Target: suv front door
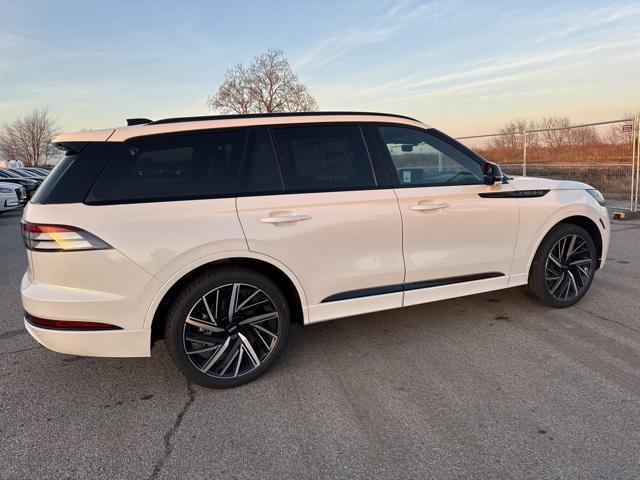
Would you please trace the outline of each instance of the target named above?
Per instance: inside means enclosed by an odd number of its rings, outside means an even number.
[[[273,258],[285,265],[299,280],[307,297],[309,322],[402,306],[402,284],[404,275],[401,220],[396,197],[392,189],[378,189],[375,170],[366,148],[360,127],[354,124],[317,124],[298,126],[277,126],[255,132],[245,162],[237,204],[238,213],[250,250]]]
[[[403,248],[406,271],[404,305],[408,305],[506,287],[513,258],[519,220],[518,200],[507,195],[513,190],[508,183],[484,185],[481,161],[454,141],[436,132],[406,127],[378,125],[379,145],[386,159],[389,173],[398,198],[403,224]]]

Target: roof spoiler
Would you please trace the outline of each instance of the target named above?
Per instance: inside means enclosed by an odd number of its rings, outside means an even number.
[[[129,118],[131,119],[126,119],[127,123],[127,126],[141,125],[146,124],[152,123],[152,120],[145,118]]]

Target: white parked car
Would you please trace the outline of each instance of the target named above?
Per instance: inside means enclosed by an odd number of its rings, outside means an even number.
[[[588,290],[597,269],[603,267],[609,242],[609,222],[601,193],[582,183],[531,178],[506,178],[498,167],[442,133],[414,119],[390,114],[350,113],[313,113],[182,118],[151,121],[138,119],[129,127],[64,135],[54,141],[68,151],[25,209],[22,227],[30,265],[21,286],[26,328],[40,343],[53,350],[78,355],[127,357],[150,356],[153,341],[163,338],[179,369],[192,381],[208,387],[236,386],[256,378],[272,366],[285,346],[291,322],[305,324],[523,285],[550,307],[566,307],[578,302]]]
[[[0,182],[0,214],[17,208],[26,202],[26,190],[20,185],[7,182]]]

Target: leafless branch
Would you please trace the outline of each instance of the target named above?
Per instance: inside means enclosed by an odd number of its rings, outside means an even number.
[[[290,66],[282,51],[270,49],[266,53],[257,56],[249,67],[238,64],[226,72],[225,79],[215,95],[208,98],[208,105],[211,110],[227,113],[262,113],[312,111],[317,110],[317,103],[306,87],[300,83]]]
[[[27,115],[16,119],[12,122],[3,124],[0,133],[0,151],[6,160],[13,161],[23,161],[26,166],[38,166],[44,164],[53,151],[52,139],[58,132],[55,121],[50,115],[47,108],[37,109]]]

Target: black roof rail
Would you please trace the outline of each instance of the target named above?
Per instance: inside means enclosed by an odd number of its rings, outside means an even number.
[[[152,123],[152,120],[145,118],[128,118],[130,119],[126,119],[127,123],[127,126],[139,125]]]
[[[321,112],[297,112],[275,113],[234,114],[219,115],[186,117],[168,118],[155,121],[149,121],[148,124],[152,125],[172,123],[190,122],[197,121],[221,120],[232,119],[284,117],[295,116],[307,116],[311,117],[315,116],[336,115],[369,115],[395,117],[415,121],[420,121],[414,118],[402,115],[377,112],[361,112],[339,111],[323,111]]]

